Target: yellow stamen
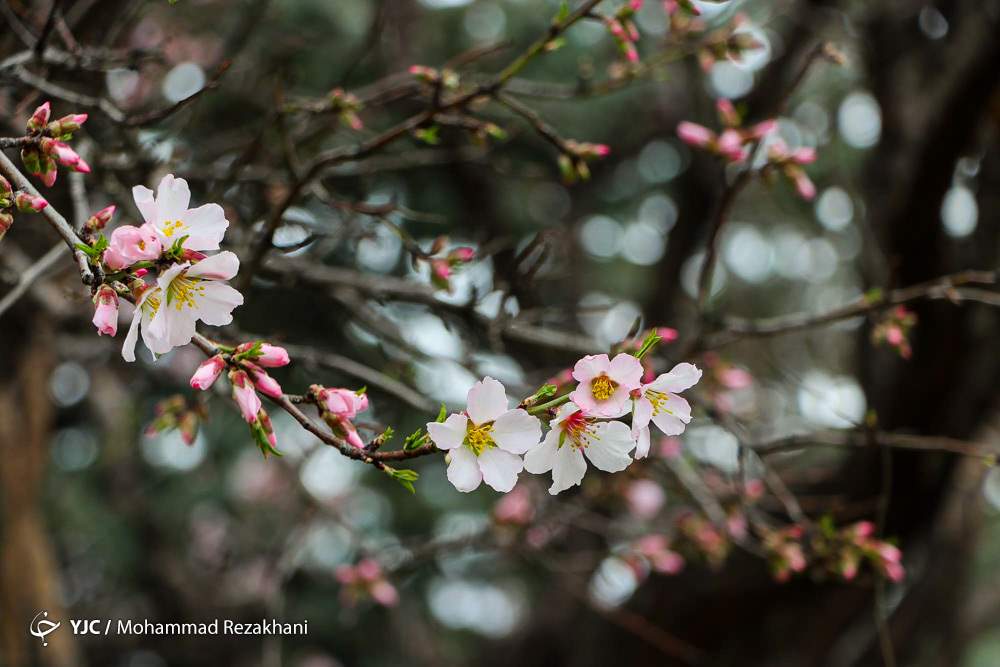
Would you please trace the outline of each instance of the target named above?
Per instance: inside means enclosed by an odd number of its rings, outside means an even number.
[[[167,300],[168,304],[173,304],[178,311],[182,310],[184,307],[193,308],[197,306],[197,297],[204,296],[205,288],[202,284],[202,280],[195,278],[189,278],[182,274],[171,281],[167,291]]]
[[[673,411],[663,406],[669,401],[669,394],[651,389],[647,389],[645,392],[645,397],[651,402],[653,409],[653,416],[664,412],[673,415]]]
[[[609,399],[614,393],[618,385],[606,375],[602,374],[591,381],[591,389],[593,397],[599,401],[603,401]]]
[[[175,232],[186,229],[188,227],[182,221],[178,220],[172,221],[165,221],[163,229],[163,234],[168,237],[172,237]]]
[[[492,438],[493,424],[489,423],[478,426],[469,421],[467,425],[467,431],[465,441],[465,445],[478,456],[485,450],[496,446]]]

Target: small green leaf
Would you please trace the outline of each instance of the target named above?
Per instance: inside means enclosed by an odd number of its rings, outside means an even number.
[[[435,421],[441,423],[445,421],[447,416],[447,409],[445,403],[442,403],[437,417]]]
[[[396,469],[389,466],[384,466],[384,472],[412,493],[416,493],[413,483],[419,479],[419,473],[413,470],[407,469]]]
[[[563,0],[560,4],[558,12],[556,16],[556,22],[560,24],[564,22],[569,16],[570,12],[570,8],[569,4],[567,0]]]

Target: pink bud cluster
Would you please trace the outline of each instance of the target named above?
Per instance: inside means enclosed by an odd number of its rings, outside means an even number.
[[[533,520],[535,512],[527,486],[519,484],[511,491],[500,498],[493,508],[493,517],[496,524],[511,526],[526,526]]]
[[[22,162],[29,173],[41,179],[45,185],[51,187],[56,181],[59,165],[81,173],[90,173],[90,167],[66,142],[72,139],[73,133],[80,129],[87,119],[87,114],[71,114],[50,122],[50,103],[46,102],[37,108],[29,119],[26,126],[28,137],[36,141],[24,147],[21,152]]]
[[[609,145],[568,140],[563,143],[563,153],[559,155],[558,165],[564,182],[568,184],[574,183],[580,180],[584,181],[589,180],[591,173],[587,162],[607,157],[611,152]]]
[[[117,228],[112,232],[109,244],[102,257],[103,262],[106,268],[113,272],[124,270],[141,261],[152,261],[158,259],[163,251],[162,244],[154,228],[147,223],[139,227],[124,225]],[[115,207],[109,207],[112,214]],[[97,214],[90,219],[97,219]],[[109,210],[105,208],[102,212]]]
[[[768,163],[765,168],[765,173],[779,172],[793,184],[799,196],[808,201],[813,199],[816,194],[816,188],[802,167],[815,161],[817,157],[816,149],[809,147],[802,147],[792,150],[782,139],[774,139],[768,147]]]
[[[205,407],[199,402],[189,402],[183,395],[175,395],[157,403],[154,409],[155,418],[145,429],[145,436],[150,437],[176,429],[180,434],[184,442],[189,445],[193,444],[200,428],[200,424],[206,417]]]
[[[871,333],[871,340],[875,345],[886,344],[895,349],[902,359],[910,359],[912,355],[912,350],[909,340],[910,333],[917,323],[917,314],[900,304],[883,317],[883,319],[876,324]]]
[[[644,0],[631,0],[618,9],[613,16],[605,17],[604,22],[609,32],[621,52],[630,63],[638,63],[639,55],[635,45],[639,39],[640,35],[634,20],[635,13],[641,9]]]
[[[761,48],[763,45],[758,41],[748,31],[740,29],[750,23],[745,14],[736,14],[729,23],[705,36],[698,51],[698,60],[704,71],[709,72],[716,62],[723,60],[741,61],[745,52]],[[675,12],[671,17],[679,15]],[[687,28],[692,30],[694,25]]]
[[[364,449],[364,443],[358,433],[353,421],[359,413],[367,410],[369,406],[369,401],[364,389],[357,391],[341,388],[328,388],[315,384],[310,387],[310,396],[319,408],[321,417],[337,436],[344,439],[352,446],[360,449]]]
[[[713,567],[720,567],[729,554],[730,542],[726,535],[707,519],[693,513],[681,514],[677,521],[677,528],[680,536]]]
[[[284,348],[257,341],[240,344],[230,353],[214,355],[200,365],[190,379],[190,387],[203,391],[212,387],[225,369],[229,368],[228,378],[232,387],[232,397],[264,455],[272,454],[281,455],[276,449],[277,441],[269,415],[264,409],[257,392],[276,400],[282,399],[284,395],[280,384],[265,372],[263,368],[280,367],[290,363],[289,355]]]
[[[13,215],[11,209],[16,209],[20,212],[39,212],[47,206],[47,201],[43,198],[24,191],[14,191],[9,181],[0,175],[0,238],[1,240],[13,223]]]
[[[793,573],[801,573],[807,568],[807,562],[802,542],[804,531],[801,526],[795,525],[783,529],[769,532],[764,536],[763,543],[764,548],[768,555],[768,562],[772,575],[776,581],[785,582],[789,580]]]
[[[655,533],[641,537],[633,543],[630,550],[630,556],[625,559],[631,565],[638,575],[644,575],[648,571],[669,575],[677,574],[682,571],[685,565],[685,560],[681,554],[671,548],[671,540],[667,535]],[[645,564],[645,568],[639,567]]]
[[[747,370],[734,364],[714,353],[710,352],[703,355],[703,363],[709,370],[707,378],[706,388],[716,409],[723,413],[731,413],[736,409],[739,393],[750,388],[754,382],[752,374]]]
[[[717,100],[716,109],[724,130],[718,134],[704,126],[684,120],[678,124],[677,131],[679,138],[690,146],[701,149],[722,157],[727,161],[733,163],[741,163],[749,157],[749,146],[754,145],[777,128],[777,123],[774,119],[761,122],[748,128],[741,127],[742,119],[741,115],[727,98]]]
[[[450,280],[454,274],[476,259],[476,253],[473,248],[464,246],[454,248],[444,253],[444,249],[448,243],[448,237],[440,236],[433,243],[429,253],[423,257],[416,257],[416,260],[428,262],[430,267],[430,278],[433,285],[440,289],[451,291],[451,285]]]
[[[356,131],[360,131],[364,126],[363,122],[358,114],[362,108],[362,103],[356,95],[345,91],[341,88],[335,88],[329,93],[328,98],[330,106],[333,112],[337,114],[342,124]]]
[[[393,607],[398,603],[399,599],[397,590],[388,580],[378,562],[370,558],[364,558],[355,565],[342,565],[337,568],[335,576],[344,587],[342,591],[342,599],[349,605],[357,604],[361,600],[368,598],[385,607]]]

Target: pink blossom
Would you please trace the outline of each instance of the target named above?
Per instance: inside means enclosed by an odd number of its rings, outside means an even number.
[[[283,391],[279,383],[258,366],[251,363],[246,363],[250,370],[255,388],[265,395],[272,398],[279,399],[283,397]]]
[[[201,363],[190,379],[190,386],[195,389],[206,390],[212,386],[226,366],[226,362],[221,355],[216,355]]]
[[[370,592],[373,600],[382,605],[388,607],[395,606],[399,600],[399,596],[397,590],[392,584],[385,580],[381,580],[372,585]]]
[[[474,249],[470,247],[458,247],[451,250],[448,255],[451,260],[464,263],[470,262],[475,259],[476,253]]]
[[[676,329],[668,327],[659,327],[655,330],[662,342],[671,342],[677,340],[679,334]]]
[[[859,538],[869,537],[875,534],[875,524],[870,521],[862,521],[855,524],[853,528],[854,535]]]
[[[570,395],[570,400],[588,415],[610,417],[617,417],[627,412],[627,402],[632,391],[640,387],[643,371],[641,363],[632,354],[620,353],[610,360],[607,354],[585,356],[574,365],[573,376],[580,384]]]
[[[811,147],[800,147],[791,153],[791,159],[798,164],[803,165],[813,163],[817,158],[817,153],[815,148]]]
[[[646,479],[641,479],[630,483],[625,491],[625,498],[631,513],[639,519],[647,520],[656,516],[666,500],[666,495],[661,486],[652,480]]]
[[[660,440],[660,456],[667,459],[671,459],[680,456],[682,449],[682,442],[678,437],[672,436],[666,436]]]
[[[255,391],[249,377],[245,371],[241,370],[234,370],[229,373],[229,377],[233,390],[233,397],[239,408],[246,422],[250,424],[255,424],[258,419],[258,413],[262,408],[261,402]]]
[[[116,210],[116,205],[110,205],[91,215],[85,224],[86,229],[93,231],[98,231],[103,229],[112,218]]]
[[[749,128],[749,133],[751,137],[758,140],[763,138],[767,135],[777,130],[778,126],[778,123],[776,119],[769,119],[756,124]]]
[[[897,346],[904,342],[905,337],[900,327],[896,325],[889,326],[886,331],[886,339],[892,346]]]
[[[325,409],[336,416],[348,419],[354,419],[359,412],[363,412],[368,409],[369,401],[366,393],[359,394],[348,389],[338,388],[323,388],[313,385],[318,388],[318,398]]]
[[[677,127],[677,133],[681,140],[692,146],[700,148],[706,148],[713,144],[716,136],[714,132],[703,126],[683,120]]]
[[[115,229],[112,233],[109,246],[104,255],[104,261],[110,270],[120,270],[139,261],[147,261],[157,259],[162,251],[162,246],[154,230],[148,225],[137,227],[126,225]]]
[[[512,525],[525,525],[531,522],[534,515],[534,508],[531,502],[530,493],[524,485],[518,485],[510,492],[502,496],[493,508],[493,516],[497,523]]]
[[[740,162],[746,158],[746,152],[743,147],[744,141],[743,135],[738,131],[734,129],[726,129],[719,137],[717,143],[718,152],[727,159],[733,162]]]
[[[730,100],[725,98],[719,98],[716,103],[716,108],[719,116],[724,125],[731,127],[738,127],[741,119],[739,114]]]
[[[104,335],[115,336],[117,331],[118,315],[118,296],[114,289],[107,285],[102,285],[95,296],[94,299],[96,305],[93,323],[98,331],[99,335]]]
[[[742,389],[752,385],[753,379],[750,373],[744,369],[732,366],[728,366],[716,374],[721,385],[729,389]]]
[[[90,173],[90,168],[74,150],[67,143],[46,137],[40,143],[40,147],[43,152],[53,157],[58,163],[75,170],[84,173]]]

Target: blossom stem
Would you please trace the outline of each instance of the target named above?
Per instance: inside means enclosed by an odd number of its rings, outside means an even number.
[[[563,404],[570,400],[570,394],[566,394],[544,403],[528,408],[527,411],[530,414],[536,414]]]

